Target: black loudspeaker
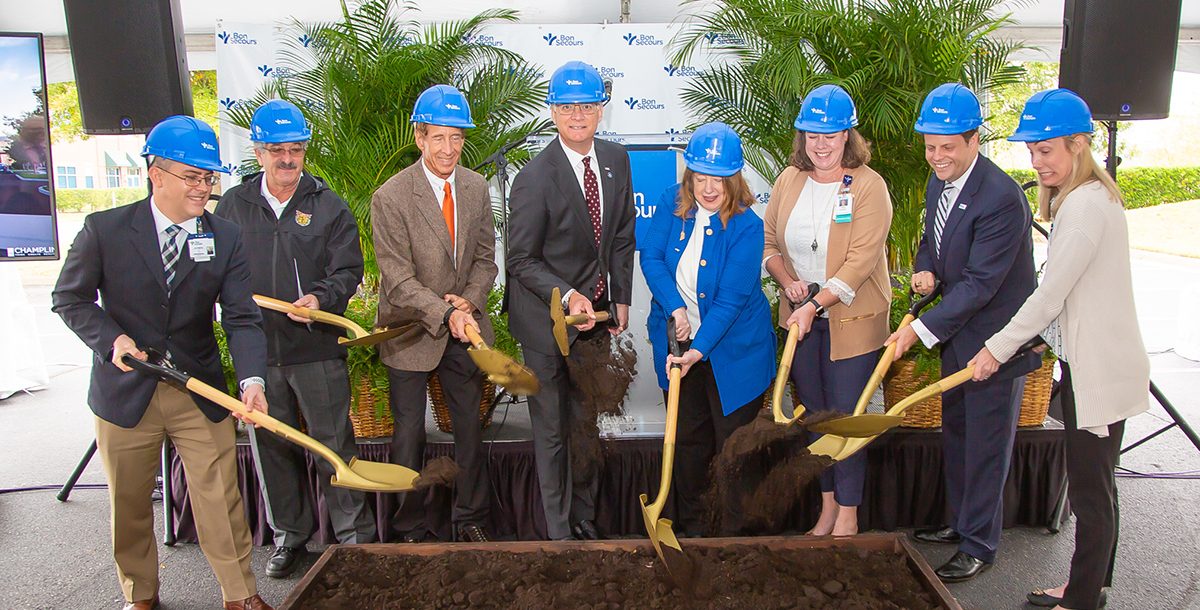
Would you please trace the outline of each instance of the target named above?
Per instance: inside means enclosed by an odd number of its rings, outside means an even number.
[[[1077,92],[1088,104],[1096,120],[1165,119],[1169,113],[1171,91],[1180,24],[1181,0],[1065,0],[1059,86]]]
[[[193,104],[178,0],[64,0],[67,29],[85,131],[90,134],[146,133],[163,118],[178,114],[193,115]]]

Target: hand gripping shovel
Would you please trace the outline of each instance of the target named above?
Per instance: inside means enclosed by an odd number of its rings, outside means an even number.
[[[903,417],[886,414],[866,414],[865,411],[873,394],[893,362],[897,345],[893,343],[886,347],[877,365],[863,390],[851,416],[836,420],[843,432],[832,432],[841,436],[866,437],[876,436],[901,423]],[[917,299],[915,293],[910,289],[909,296],[911,303],[909,310],[901,321],[896,330],[909,326],[922,310],[934,301],[941,294],[941,285],[939,281],[928,295]]]
[[[332,464],[334,471],[331,481],[332,485],[356,490],[382,492],[398,492],[412,490],[418,475],[416,471],[399,465],[361,460],[353,457],[348,464],[332,450],[309,436],[262,412],[248,410],[242,402],[176,368],[168,360],[158,357],[157,363],[145,362],[127,355],[123,359],[126,365],[142,373],[184,386],[187,390],[204,397],[255,424],[289,441],[307,449]],[[151,353],[152,358],[157,354]]]
[[[585,314],[565,315],[561,303],[561,291],[556,287],[552,289],[549,305],[549,311],[552,323],[552,332],[556,343],[561,353],[564,357],[569,355],[569,345],[566,327],[586,322],[590,318]],[[611,319],[608,311],[600,311],[594,313],[596,322],[603,322]]]
[[[791,424],[802,416],[806,409],[802,404],[796,406],[791,417],[784,415],[782,404],[784,390],[789,378],[790,371],[795,351],[799,338],[799,324],[791,324],[785,342],[773,388],[772,397],[772,410],[775,423],[785,425]],[[810,283],[807,288],[808,294],[804,301],[797,305],[794,310],[814,300],[820,286],[816,283]]]
[[[469,355],[479,369],[485,373],[492,382],[502,386],[510,393],[514,395],[527,395],[536,394],[540,387],[538,379],[530,369],[518,363],[508,356],[489,347],[474,328],[468,325],[465,331],[472,345],[468,350]]]
[[[658,493],[653,503],[648,505],[648,495],[643,493],[639,497],[647,532],[657,554],[679,585],[690,577],[689,563],[684,555],[677,538],[672,529],[672,520],[660,517],[665,505],[672,477],[682,369],[681,365],[673,364],[669,371],[669,380],[666,417],[662,456],[662,468]],[[668,318],[667,326],[668,342],[672,355],[681,356],[682,352],[675,334],[675,326],[673,318]],[[664,545],[672,556],[670,561],[664,551]]]
[[[894,405],[886,414],[894,418],[895,423],[878,434],[899,424],[906,409],[928,398],[942,394],[972,379],[974,372],[974,366],[968,366],[959,371],[927,386]],[[809,445],[810,452],[817,455],[825,455],[839,461],[848,458],[874,440],[878,435],[861,438],[846,438],[828,434]],[[1013,357],[1022,355],[1044,343],[1040,335],[1023,344]]]
[[[284,313],[289,313],[318,322],[338,326],[349,331],[352,337],[339,337],[338,341],[340,345],[347,347],[373,345],[395,337],[414,328],[416,324],[408,324],[394,328],[380,328],[369,332],[353,321],[344,317],[317,309],[297,307],[288,302],[265,296],[254,294],[253,298],[256,304],[262,308]]]

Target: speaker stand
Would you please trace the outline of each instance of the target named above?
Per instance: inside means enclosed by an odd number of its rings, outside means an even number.
[[[1106,128],[1108,137],[1107,144],[1106,172],[1115,180],[1117,176],[1117,167],[1121,161],[1117,154],[1117,133],[1118,129],[1117,122],[1112,119],[1107,121],[1101,121]]]

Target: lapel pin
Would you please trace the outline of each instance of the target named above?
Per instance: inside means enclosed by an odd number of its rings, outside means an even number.
[[[968,206],[964,203],[962,203],[958,205],[958,206],[960,210],[965,210],[967,207]]]

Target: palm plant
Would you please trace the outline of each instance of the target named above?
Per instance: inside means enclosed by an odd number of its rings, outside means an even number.
[[[806,92],[828,82],[844,87],[857,103],[860,133],[874,145],[872,167],[887,180],[895,211],[889,242],[889,259],[894,270],[910,268],[922,227],[924,186],[929,173],[919,136],[912,129],[925,93],[943,82],[963,82],[980,95],[1020,79],[1024,70],[1006,60],[1021,44],[992,37],[1010,18],[998,12],[1005,0],[720,0],[689,21],[672,42],[674,64],[682,64],[702,49],[714,55],[714,67],[691,80],[681,95],[685,104],[702,122],[721,120],[734,126],[745,137],[747,162],[764,176],[775,176],[786,166],[794,134],[792,124]]]
[[[423,25],[405,17],[417,10],[414,3],[391,0],[370,0],[353,10],[342,0],[342,21],[301,26],[305,35],[289,41],[281,62],[290,76],[266,84],[249,103],[238,106],[228,114],[234,124],[248,128],[253,111],[266,100],[277,96],[301,106],[314,132],[305,159],[306,168],[323,178],[347,201],[357,220],[366,264],[366,284],[372,287],[378,276],[373,247],[370,217],[371,194],[387,179],[419,158],[409,117],[418,94],[433,84],[452,84],[467,95],[477,127],[468,132],[461,162],[466,167],[475,167],[507,143],[549,130],[549,121],[536,118],[547,92],[541,71],[511,51],[474,42],[474,34],[490,23],[517,21],[515,10],[490,9],[465,20]],[[508,154],[511,162],[522,163],[529,154],[518,147]]]

